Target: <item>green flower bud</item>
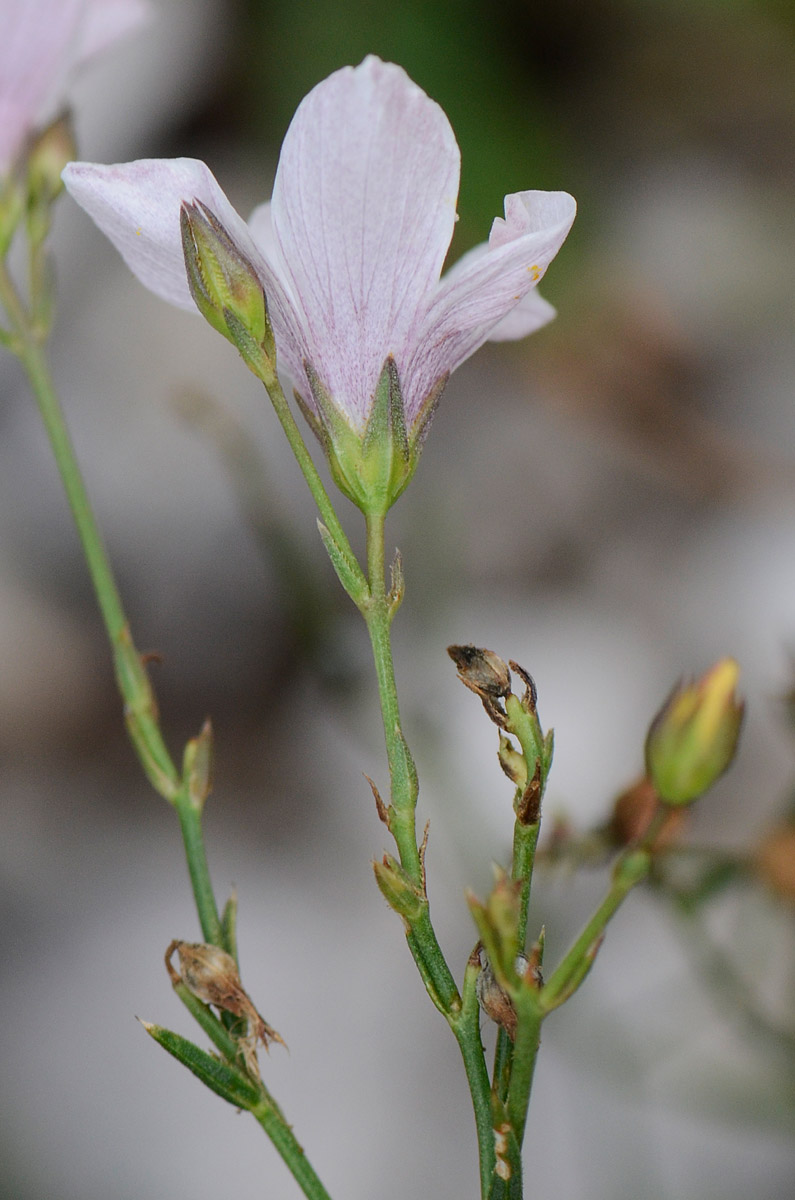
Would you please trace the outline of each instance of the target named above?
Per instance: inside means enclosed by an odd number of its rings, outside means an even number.
[[[238,248],[210,209],[198,202],[183,204],[180,213],[180,226],[189,287],[196,305],[209,324],[236,346],[249,368],[265,382],[275,376],[276,351],[263,286],[253,265]]]
[[[647,773],[661,800],[670,805],[688,805],[709,789],[730,765],[735,755],[744,709],[735,692],[739,671],[737,663],[733,659],[727,658],[720,661],[698,681],[677,687],[653,721],[648,733],[645,748]]]
[[[393,856],[385,854],[382,861],[372,863],[377,884],[389,906],[409,924],[418,919],[427,903],[421,891],[411,880],[406,872]]]
[[[63,114],[38,134],[30,147],[27,157],[27,183],[30,206],[48,206],[65,188],[61,175],[67,164],[75,158],[76,147],[70,114]]]

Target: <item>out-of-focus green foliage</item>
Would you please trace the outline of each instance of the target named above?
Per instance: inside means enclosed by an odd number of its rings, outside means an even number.
[[[368,52],[399,63],[447,111],[462,150],[462,181],[455,256],[486,236],[493,217],[501,214],[504,194],[529,187],[556,188],[567,186],[560,154],[562,133],[516,46],[510,53],[510,15],[478,0],[404,0],[387,6],[375,0],[315,0],[310,4],[296,4],[290,0],[248,0],[245,44],[249,47],[247,85],[252,120],[262,122],[262,132],[271,137],[275,128],[284,131],[301,97],[317,82],[342,65],[359,62]]]

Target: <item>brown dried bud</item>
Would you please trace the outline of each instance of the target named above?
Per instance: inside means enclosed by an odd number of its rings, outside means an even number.
[[[511,682],[507,664],[490,650],[478,648],[472,645],[451,645],[446,650],[456,666],[462,683],[482,698],[487,697],[495,700],[506,697],[510,692]]]
[[[784,822],[773,828],[763,840],[757,849],[752,862],[754,871],[764,884],[780,899],[795,904],[795,822]]]
[[[491,651],[470,645],[450,645],[447,652],[458,669],[459,678],[463,684],[479,696],[490,719],[500,728],[506,728],[506,715],[500,701],[510,694],[511,684],[510,674],[506,663]]]
[[[616,798],[607,829],[611,841],[617,846],[624,846],[642,839],[658,809],[659,800],[654,786],[648,778],[643,777]],[[686,820],[684,809],[669,808],[667,817],[651,847],[654,852],[672,845],[681,833]]]
[[[175,939],[168,947],[165,957],[166,966],[173,986],[183,984],[193,995],[204,1003],[230,1013],[246,1022],[247,1034],[238,1041],[248,1070],[256,1078],[260,1078],[256,1054],[256,1046],[260,1041],[266,1048],[274,1041],[285,1044],[282,1038],[259,1014],[242,986],[235,960],[226,951],[212,944],[186,943]],[[171,960],[176,949],[180,965],[179,973],[174,969]]]
[[[515,1040],[517,1024],[516,1010],[510,997],[497,981],[487,955],[481,946],[479,953],[481,969],[476,982],[476,992],[479,1004],[488,1017],[505,1030],[511,1040]],[[540,963],[543,952],[543,935],[534,946],[530,957],[520,952],[515,956],[514,967],[516,975],[534,988],[540,987],[543,982],[540,969]]]
[[[477,978],[476,987],[477,998],[481,1008],[489,1018],[506,1031],[511,1041],[515,1040],[517,1021],[516,1010],[509,996],[498,984],[488,958],[481,951],[481,970]]]

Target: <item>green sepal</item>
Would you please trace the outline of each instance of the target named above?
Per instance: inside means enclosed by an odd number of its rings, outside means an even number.
[[[410,925],[417,921],[427,906],[427,901],[420,889],[416,887],[398,861],[391,855],[385,854],[382,861],[373,863],[374,874],[380,891],[392,909],[400,915]]]
[[[353,556],[337,543],[330,531],[319,518],[317,524],[321,538],[337,575],[344,589],[357,606],[361,608],[369,597],[369,587],[359,565]]]
[[[340,490],[368,516],[382,516],[402,493],[414,474],[430,418],[446,381],[446,376],[432,390],[411,430],[407,431],[404,402],[397,367],[393,357],[389,355],[385,361],[377,382],[369,415],[364,430],[355,427],[344,410],[331,394],[311,363],[305,361],[304,365],[315,411],[298,394],[298,402],[313,431],[319,438],[326,454],[333,479]]]
[[[249,1110],[255,1108],[262,1099],[261,1090],[239,1070],[223,1062],[179,1035],[162,1027],[145,1022],[141,1022],[147,1033],[175,1058],[185,1066],[210,1089],[236,1107]]]
[[[471,892],[467,896],[467,901],[495,978],[502,989],[512,996],[520,986],[520,977],[515,966],[520,949],[519,927],[522,881],[510,879],[504,871],[496,869],[495,884],[484,905]]]

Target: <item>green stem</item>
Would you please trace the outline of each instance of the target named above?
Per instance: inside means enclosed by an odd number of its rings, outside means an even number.
[[[0,299],[9,317],[16,339],[16,351],[26,372],[47,433],[75,523],[112,650],[117,682],[123,699],[129,734],[144,770],[157,790],[178,810],[191,881],[202,930],[207,941],[220,942],[220,926],[201,834],[201,815],[192,804],[160,731],[155,700],[141,657],[131,639],[129,627],[109,560],[92,510],[43,350],[4,263],[0,263]]]
[[[194,806],[185,791],[181,791],[177,797],[175,805],[181,829],[189,874],[195,903],[204,941],[223,948],[225,943],[206,856],[201,820],[201,811]]]
[[[416,770],[402,731],[391,646],[390,628],[391,622],[384,578],[384,516],[367,518],[367,554],[370,598],[366,606],[365,615],[372,646],[380,700],[391,785],[391,806],[389,826],[398,847],[401,864],[415,885],[424,892],[424,872],[416,832],[416,813],[417,785]],[[426,905],[421,916],[411,924],[409,943],[422,972],[429,977],[433,989],[431,996],[448,1016],[459,1011],[461,1002],[456,985],[436,938]]]
[[[461,1053],[470,1087],[478,1140],[481,1195],[484,1200],[488,1197],[493,1183],[495,1160],[494,1146],[493,1115],[489,1082],[481,1038],[480,1025],[480,1011],[476,991],[476,983],[480,966],[471,959],[466,968],[462,991],[462,1005],[459,1017],[453,1028]]]
[[[396,841],[402,866],[418,889],[425,895],[424,867],[416,833],[416,806],[418,787],[415,767],[402,730],[391,646],[391,613],[385,585],[384,513],[367,516],[367,554],[369,597],[363,609],[371,641],[378,686],[391,784],[389,827]],[[426,902],[419,917],[411,921],[407,941],[431,999],[446,1017],[459,1044],[471,1094],[477,1128],[482,1196],[487,1197],[494,1169],[494,1138],[489,1080],[480,1037],[478,1004],[475,992],[476,967],[467,968],[464,997],[460,996],[435,934]]]
[[[518,933],[520,950],[524,951],[526,944],[529,902],[536,850],[541,822],[526,825],[516,819],[514,829],[512,869],[512,879],[522,881],[519,906]],[[497,1036],[492,1079],[494,1088],[501,1101],[505,1102],[510,1086],[515,1047],[505,1030],[500,1028]]]
[[[540,1040],[540,1029],[544,1014],[539,1006],[535,995],[529,994],[527,998],[529,1002],[518,1015],[516,1037],[510,1063],[510,1073],[506,1106],[508,1119],[519,1147],[522,1145],[535,1067]]]
[[[250,1110],[270,1139],[308,1200],[331,1200],[328,1193],[306,1157],[304,1151],[271,1095],[262,1084],[263,1101]]]
[[[272,404],[319,511],[323,522],[338,546],[350,561],[349,565],[358,575],[357,581],[360,587],[360,600],[364,603],[367,585],[345,532],[337,516],[324,485],[306,445],[277,377],[273,375],[263,380]]]
[[[542,988],[540,995],[542,1008],[546,1014],[570,997],[583,981],[589,970],[607,925],[630,891],[648,875],[651,863],[651,854],[642,846],[627,851],[620,857],[614,869],[610,889],[558,966]]]

